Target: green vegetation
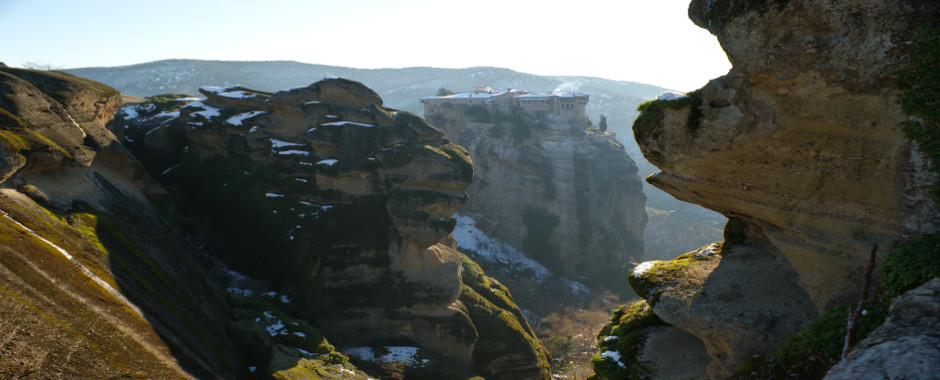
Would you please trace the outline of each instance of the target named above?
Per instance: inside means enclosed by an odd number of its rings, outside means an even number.
[[[914,45],[911,58],[911,66],[909,70],[897,73],[897,81],[900,89],[899,98],[903,111],[915,118],[901,123],[902,129],[908,138],[916,142],[932,162],[930,170],[940,174],[940,28],[932,25],[926,25],[921,28],[921,33]],[[940,201],[940,185],[930,192],[934,199]]]
[[[840,360],[846,333],[846,323],[850,306],[854,309],[854,305],[843,305],[822,315],[798,333],[788,338],[784,346],[772,354],[763,356],[750,361],[736,371],[730,379],[741,380],[758,378],[765,379],[821,379],[830,368]],[[857,339],[863,339],[884,322],[888,315],[887,308],[883,303],[877,301],[870,304],[861,319]]]
[[[505,356],[522,356],[525,361],[536,362],[543,375],[550,376],[550,356],[546,348],[537,338],[513,300],[509,290],[496,280],[485,275],[480,266],[462,254],[462,275],[463,285],[459,299],[466,307],[479,335],[473,355],[473,359],[477,367],[486,368]]]
[[[563,271],[563,264],[558,255],[559,248],[549,241],[552,235],[552,230],[560,224],[560,220],[559,216],[549,212],[543,207],[538,208],[530,207],[523,211],[522,218],[523,223],[526,228],[526,234],[522,242],[523,250],[530,253],[533,257],[551,271],[557,274]]]
[[[591,359],[595,372],[591,379],[619,380],[623,379],[635,380],[648,378],[649,371],[637,358],[645,343],[647,327],[668,325],[653,313],[650,305],[645,300],[639,300],[629,305],[625,305],[613,311],[610,321],[598,334],[598,345],[602,354],[597,354]],[[615,360],[610,355],[604,356],[603,352],[616,352],[619,356],[619,360]]]
[[[466,108],[465,113],[469,118],[470,116],[471,121],[483,123],[489,123],[494,122],[487,107],[480,105],[472,105]]]
[[[935,277],[940,277],[940,232],[931,234],[925,234],[914,240],[904,243],[888,254],[881,267],[883,274],[879,282],[881,290],[892,295],[899,295],[924,283]]]
[[[701,90],[696,90],[676,99],[668,100],[651,100],[641,104],[636,108],[639,113],[634,122],[634,129],[638,135],[636,139],[640,139],[639,135],[640,131],[649,132],[661,122],[664,116],[664,109],[680,110],[689,107],[689,112],[686,125],[690,133],[694,134],[699,127],[700,121],[703,116],[702,107],[703,100],[701,97]]]
[[[683,273],[691,266],[703,260],[707,260],[707,256],[698,255],[699,250],[694,250],[678,257],[672,260],[664,261],[656,261],[646,270],[640,276],[635,276],[632,270],[628,275],[628,281],[637,294],[646,300],[653,306],[657,303],[662,292],[662,286],[675,281],[683,277]],[[723,243],[719,243],[719,254],[727,253],[727,249]]]

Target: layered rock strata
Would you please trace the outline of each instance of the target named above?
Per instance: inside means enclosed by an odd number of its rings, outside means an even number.
[[[910,65],[910,46],[923,22],[937,19],[940,5],[929,1],[691,1],[689,17],[717,37],[733,66],[730,72],[681,99],[656,101],[642,106],[633,131],[646,158],[664,171],[647,180],[681,200],[699,204],[730,217],[721,254],[646,284],[640,288],[662,319],[701,338],[712,360],[707,375],[716,378],[726,376],[751,355],[768,353],[818,314],[848,301],[855,291],[872,243],[879,243],[886,252],[901,240],[935,231],[940,224],[937,206],[926,194],[937,181],[915,143],[906,139],[898,124],[906,119],[898,103],[894,72]],[[653,264],[652,268],[670,269],[682,263],[676,261]],[[640,271],[633,276],[641,279],[652,274]]]
[[[178,232],[167,224],[152,203],[167,193],[146,174],[142,165],[128,153],[105,127],[121,103],[120,93],[99,83],[61,73],[0,67],[0,292],[0,378],[103,378],[126,377],[157,378],[236,378],[248,372],[225,333],[224,325],[232,317],[219,287],[194,259],[194,251]]]
[[[612,135],[592,127],[583,113],[522,110],[495,104],[478,105],[458,103],[426,108],[426,116],[468,150],[475,163],[474,180],[468,190],[470,201],[460,212],[475,219],[478,228],[488,235],[502,239],[558,274],[577,279],[589,285],[626,290],[622,277],[625,263],[639,260],[644,256],[643,233],[646,224],[645,197],[635,164]]]
[[[416,115],[383,107],[379,95],[356,81],[327,79],[311,85],[270,94],[242,88],[203,88],[204,101],[180,101],[181,108],[129,122],[128,137],[138,142],[141,155],[179,200],[180,209],[192,216],[191,225],[228,264],[245,273],[289,289],[303,305],[300,312],[339,347],[407,342],[442,355],[458,366],[473,369],[492,378],[540,379],[549,377],[546,353],[513,303],[470,302],[461,279],[461,258],[450,235],[455,225],[453,213],[468,200],[465,190],[473,178],[473,167],[465,149],[447,141],[441,132]],[[495,337],[479,327],[495,322],[482,320],[497,312],[503,333]],[[506,340],[518,339],[527,355],[496,350]],[[140,110],[128,109],[125,114],[140,114]]]

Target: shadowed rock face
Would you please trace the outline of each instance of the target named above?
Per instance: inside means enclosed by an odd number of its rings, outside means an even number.
[[[612,135],[591,128],[583,114],[561,114],[544,111],[506,110],[497,105],[449,104],[426,108],[426,116],[467,148],[475,163],[475,178],[468,190],[470,201],[461,211],[475,220],[478,227],[488,235],[500,238],[535,259],[555,273],[579,280],[587,284],[629,293],[623,280],[623,266],[644,256],[643,231],[647,221],[645,198],[635,164]]]
[[[315,326],[339,347],[406,341],[441,354],[459,366],[497,377],[512,374],[513,378],[547,378],[547,362],[531,355],[522,360],[507,353],[479,356],[476,348],[499,346],[500,340],[534,336],[528,329],[510,329],[502,336],[486,336],[478,331],[481,305],[462,303],[461,257],[450,234],[456,224],[452,214],[467,201],[466,189],[473,177],[473,168],[466,150],[443,139],[443,133],[415,115],[382,107],[380,97],[360,83],[342,79],[326,79],[308,86],[270,94],[241,88],[202,88],[205,100],[186,104],[178,112],[132,122],[131,140],[142,139],[141,155],[180,201],[181,209],[193,217],[192,227],[208,240],[214,251],[237,270],[293,290]],[[530,351],[545,351],[535,339],[525,342]],[[494,310],[518,310],[511,302]],[[527,325],[523,318],[512,316],[515,326]]]
[[[87,378],[139,377],[144,378],[236,378],[244,367],[222,328],[231,316],[218,287],[192,258],[194,253],[186,241],[164,221],[147,198],[158,199],[166,192],[147,175],[142,167],[104,127],[121,103],[120,93],[101,84],[62,73],[6,68],[0,69],[0,264],[0,370],[0,377]]]
[[[897,90],[893,72],[910,64],[910,43],[923,22],[937,17],[940,6],[932,1],[691,1],[689,18],[718,37],[734,68],[683,100],[655,102],[634,124],[636,138],[645,156],[662,170],[647,181],[680,199],[699,204],[728,216],[725,247],[731,249],[712,272],[692,276],[707,285],[690,295],[681,275],[659,293],[659,304],[653,310],[666,321],[695,334],[698,324],[715,322],[735,313],[759,309],[778,322],[771,327],[727,320],[720,335],[699,333],[714,361],[708,371],[711,376],[727,375],[753,353],[765,353],[815,315],[844,302],[852,295],[873,242],[889,249],[900,239],[935,231],[940,224],[935,203],[925,194],[938,179],[927,171],[927,161],[917,150],[916,144],[905,138],[898,124],[906,118],[897,102]],[[724,282],[720,277],[733,274],[745,283],[755,279],[755,295],[771,285],[787,288],[793,302],[811,301],[797,310],[780,305],[749,305],[750,299],[708,301],[707,284]],[[759,268],[780,267],[773,273],[792,273],[783,281],[768,283],[765,271],[731,270],[750,262]],[[769,334],[765,341],[732,343],[725,338],[736,335]],[[709,310],[708,302],[727,304]]]

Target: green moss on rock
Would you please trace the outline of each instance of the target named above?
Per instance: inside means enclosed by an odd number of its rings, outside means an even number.
[[[703,252],[714,252],[719,255],[727,250],[723,243],[715,243],[697,250],[686,253],[672,260],[647,262],[640,264],[648,267],[637,275],[636,270],[628,272],[628,282],[637,294],[652,305],[657,303],[665,286],[683,277],[683,273],[690,267],[711,257],[711,254],[703,254]]]
[[[500,378],[531,378],[535,376],[550,378],[550,355],[540,340],[538,340],[509,293],[507,288],[494,279],[487,277],[479,266],[467,257],[463,256],[462,278],[464,283],[459,299],[467,308],[470,317],[479,335],[473,351],[474,368],[485,375]]]
[[[598,335],[598,343],[601,353],[595,355],[591,360],[595,373],[594,379],[606,379],[613,380],[626,379],[632,380],[649,378],[649,369],[637,358],[645,343],[647,335],[647,328],[654,326],[664,326],[668,325],[652,312],[652,308],[645,300],[640,300],[631,304],[623,306],[613,312],[609,323],[602,328]]]
[[[940,173],[940,101],[940,69],[940,27],[932,25],[924,25],[921,29],[920,35],[914,44],[911,60],[911,66],[909,70],[898,73],[897,79],[900,91],[898,96],[903,111],[916,118],[901,123],[902,129],[906,133],[907,138],[917,142],[920,148],[928,157],[932,163],[929,170]],[[940,200],[940,184],[931,191],[931,196],[936,200]]]
[[[840,360],[846,334],[846,324],[848,313],[848,307],[853,305],[844,305],[822,315],[796,334],[788,338],[784,346],[772,354],[763,356],[750,361],[740,368],[728,379],[741,380],[758,378],[765,379],[822,379],[827,371]],[[867,308],[867,312],[862,316],[857,336],[860,341],[886,320],[888,313],[887,307],[882,302],[873,302]]]

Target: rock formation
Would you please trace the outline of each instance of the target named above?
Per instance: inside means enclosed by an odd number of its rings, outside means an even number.
[[[460,212],[473,218],[484,233],[502,239],[541,263],[555,273],[576,279],[590,285],[624,290],[623,265],[643,257],[643,233],[646,222],[645,198],[635,164],[612,135],[592,128],[584,113],[584,105],[568,108],[537,105],[528,108],[512,103],[518,99],[529,99],[536,94],[518,96],[516,92],[472,94],[477,103],[461,101],[461,95],[450,97],[424,98],[426,117],[468,150],[475,164],[474,179],[468,190],[470,201]],[[539,95],[549,104],[562,102],[570,93]]]
[[[157,378],[237,378],[248,373],[223,328],[231,316],[220,287],[196,262],[192,248],[162,217],[152,203],[166,194],[105,127],[121,103],[120,93],[99,83],[61,73],[1,67],[0,74],[0,274],[0,378],[103,378],[126,377]]]
[[[884,324],[874,331],[853,350],[846,359],[833,367],[826,375],[825,379],[835,380],[842,379],[876,378],[893,379],[940,379],[940,278],[935,278],[927,283],[906,293],[895,301],[890,308],[890,316]]]
[[[915,143],[906,139],[898,124],[907,118],[897,101],[898,90],[893,73],[910,65],[910,45],[922,24],[939,16],[940,4],[928,1],[693,1],[688,11],[692,21],[716,35],[733,66],[730,72],[681,99],[656,101],[640,106],[642,112],[634,125],[635,136],[646,158],[663,170],[647,181],[682,200],[695,203],[729,216],[723,245],[697,250],[674,261],[643,264],[631,274],[631,282],[664,321],[701,338],[712,360],[706,375],[715,378],[727,376],[753,355],[771,352],[787,337],[820,313],[847,302],[855,291],[872,242],[889,249],[905,239],[935,231],[940,224],[940,212],[926,193],[937,181]]]
[[[140,116],[144,106],[124,110],[126,115],[138,114],[136,121],[113,125],[114,130],[130,124],[127,136],[136,143],[145,162],[177,198],[180,209],[192,218],[188,226],[234,269],[291,290],[300,313],[340,348],[404,342],[440,354],[458,367],[471,369],[489,378],[542,379],[549,377],[547,355],[502,285],[484,280],[481,271],[476,282],[461,281],[461,267],[466,277],[467,266],[449,234],[456,224],[452,214],[468,200],[465,190],[473,178],[473,167],[465,149],[443,139],[443,133],[413,114],[385,108],[377,94],[360,83],[342,79],[326,79],[311,85],[271,94],[242,88],[203,88],[204,101],[184,101],[158,115]]]

